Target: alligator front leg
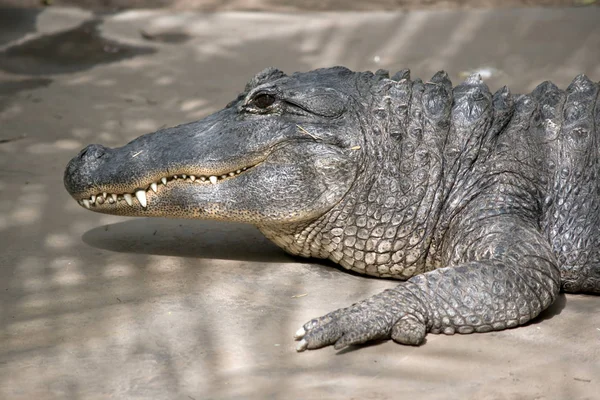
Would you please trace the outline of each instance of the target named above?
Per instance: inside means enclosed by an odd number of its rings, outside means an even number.
[[[510,328],[524,324],[536,316],[554,301],[559,291],[559,273],[549,244],[533,225],[513,218],[504,216],[488,219],[475,229],[476,222],[472,224],[468,234],[458,235],[461,241],[468,240],[471,245],[449,248],[448,262],[457,261],[457,267],[443,268],[414,277],[393,289],[387,290],[368,299],[307,322],[296,334],[296,339],[300,340],[297,350],[315,349],[333,344],[336,349],[373,340],[390,339],[402,344],[420,345],[428,332],[445,334],[481,332]]]

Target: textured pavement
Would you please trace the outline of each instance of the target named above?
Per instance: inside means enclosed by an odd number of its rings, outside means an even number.
[[[469,71],[480,70],[493,91],[506,83],[515,92],[526,92],[547,78],[564,88],[580,72],[600,81],[600,8],[397,13],[286,14],[132,11],[100,16],[74,9],[0,10],[0,399],[12,399],[431,399],[597,399],[600,388],[600,297],[563,294],[552,308],[527,327],[485,334],[442,336],[430,334],[424,347],[405,347],[389,342],[338,352],[331,348],[297,354],[292,335],[303,322],[396,285],[392,282],[353,276],[325,262],[288,257],[250,226],[199,221],[120,218],[87,212],[70,199],[62,184],[63,166],[87,143],[120,146],[143,133],[204,117],[233,99],[253,74],[271,65],[290,72],[340,64],[359,70],[412,68],[414,77],[430,78],[438,69],[446,69],[456,84]]]

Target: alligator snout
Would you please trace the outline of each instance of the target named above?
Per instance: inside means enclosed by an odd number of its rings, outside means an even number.
[[[94,172],[98,170],[101,165],[105,163],[107,159],[107,155],[110,151],[110,149],[98,144],[92,144],[83,149],[69,162],[65,171],[64,182],[66,189],[72,194],[78,193],[93,185]]]

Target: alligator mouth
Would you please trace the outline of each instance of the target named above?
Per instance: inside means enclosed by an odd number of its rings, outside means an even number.
[[[88,209],[92,209],[100,207],[108,210],[111,206],[116,207],[124,203],[132,207],[136,206],[136,201],[143,209],[147,208],[149,204],[148,199],[151,191],[158,195],[162,186],[166,186],[170,184],[180,184],[185,183],[199,185],[217,185],[227,180],[232,179],[244,173],[256,165],[252,165],[223,174],[219,175],[196,175],[180,174],[169,176],[164,176],[154,182],[152,182],[144,188],[137,188],[133,192],[125,193],[111,193],[104,191],[100,191],[89,197],[77,200],[80,205]]]

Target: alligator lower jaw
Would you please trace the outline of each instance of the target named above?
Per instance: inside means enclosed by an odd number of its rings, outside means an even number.
[[[109,210],[111,206],[115,207],[121,204],[126,204],[133,207],[136,202],[144,209],[148,206],[148,194],[151,191],[158,194],[161,186],[165,186],[169,184],[178,184],[183,183],[203,185],[216,185],[227,179],[234,178],[252,167],[243,167],[243,168],[221,175],[201,176],[182,174],[161,177],[157,182],[152,182],[145,188],[139,188],[130,193],[118,193],[99,192],[87,198],[77,200],[80,205],[92,210],[95,209]]]

